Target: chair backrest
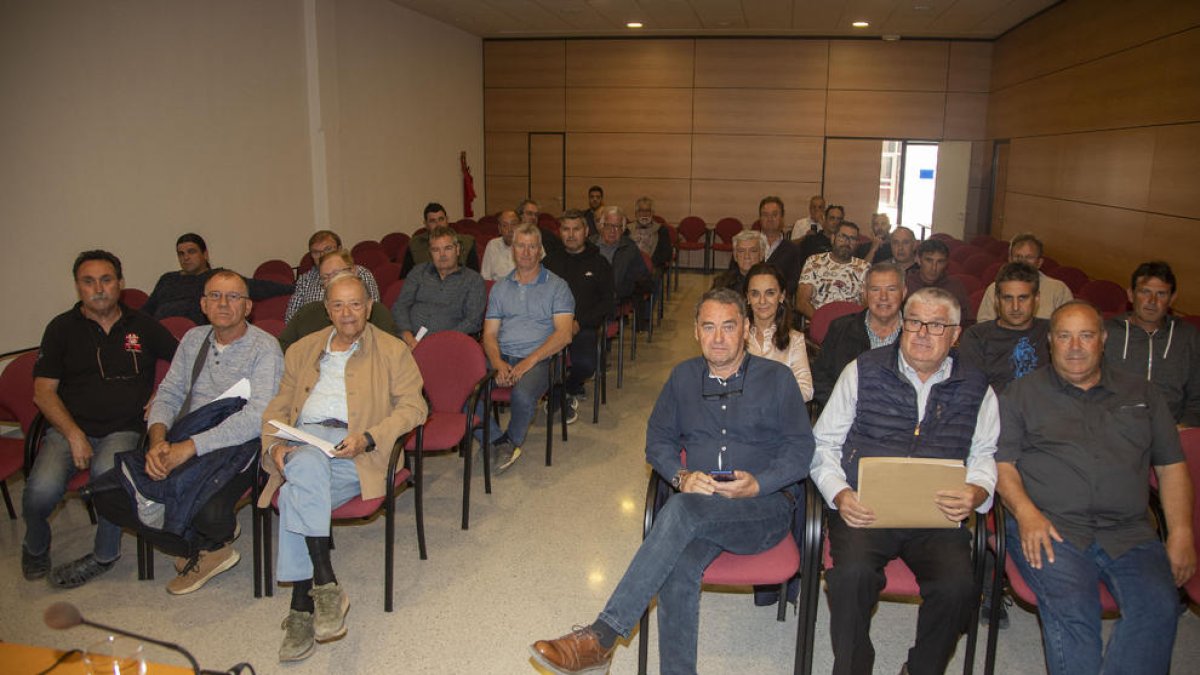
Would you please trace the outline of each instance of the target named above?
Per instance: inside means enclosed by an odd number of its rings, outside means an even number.
[[[997,261],[992,263],[979,274],[978,277],[981,282],[986,285],[994,282],[999,270],[1005,263],[1001,261]]]
[[[285,261],[280,259],[273,259],[262,262],[256,269],[253,275],[254,279],[278,281],[282,283],[294,283],[295,279],[295,274],[292,266]]]
[[[956,275],[951,275],[951,277],[957,280],[962,284],[967,295],[969,296],[977,291],[985,288],[982,282],[975,276],[971,274],[960,274]]]
[[[727,217],[719,220],[715,227],[715,233],[721,240],[724,243],[732,245],[733,237],[745,228],[739,219],[731,217]]]
[[[413,351],[413,356],[421,372],[424,383],[424,391],[434,412],[458,413],[462,411],[475,387],[488,373],[488,364],[481,345],[468,335],[454,331],[442,331],[425,336]]]
[[[698,242],[703,239],[707,231],[707,226],[704,220],[695,216],[688,216],[680,221],[678,228],[678,233],[685,241],[694,242]]]
[[[864,308],[856,302],[831,302],[823,305],[815,311],[809,327],[809,337],[819,346],[826,337],[831,321],[840,317],[860,311]]]
[[[120,301],[132,309],[140,309],[148,301],[149,297],[144,291],[136,288],[127,288],[121,291]]]
[[[381,248],[366,248],[352,254],[355,263],[371,270],[383,265],[391,262],[386,253]]]
[[[978,254],[987,254],[986,250],[969,244],[965,244],[952,248],[949,257],[950,259],[964,264],[972,256]]]
[[[286,325],[282,319],[276,318],[264,318],[256,321],[254,325],[275,337],[278,338],[284,329]]]
[[[189,330],[197,325],[189,318],[180,316],[172,316],[159,320],[160,324],[170,332],[177,340],[181,340],[188,330]]]
[[[1047,275],[1058,279],[1066,284],[1074,294],[1078,294],[1083,287],[1090,279],[1088,275],[1082,270],[1074,267],[1066,266],[1060,266],[1046,273]]]
[[[1181,430],[1180,437],[1183,452],[1191,478],[1193,486],[1200,485],[1200,427]],[[1185,588],[1194,603],[1200,600],[1200,572],[1198,572],[1185,584]],[[1193,532],[1200,531],[1196,529],[1200,524],[1200,504],[1193,506]],[[1194,543],[1198,553],[1200,553],[1200,537],[1193,537]]]
[[[975,291],[970,294],[969,300],[971,307],[971,316],[978,316],[983,299],[986,292],[986,286]]]
[[[375,240],[362,240],[354,245],[351,249],[351,255],[357,260],[360,253],[370,250],[382,252],[386,254],[386,250],[380,242]]]
[[[402,290],[404,283],[404,279],[397,279],[388,285],[381,298],[381,302],[390,310],[395,304]]]
[[[1049,275],[1051,270],[1056,269],[1061,266],[1055,259],[1049,256],[1043,256],[1042,260],[1041,271],[1043,273]]]
[[[967,274],[965,267],[960,261],[951,259],[947,261],[946,274],[949,275],[956,275]]]
[[[679,232],[677,227],[668,224],[664,224],[662,229],[667,233],[672,247],[676,245],[680,237]]]
[[[387,262],[371,268],[370,269],[379,287],[385,288],[393,282],[399,279],[402,271],[402,267],[400,263],[394,262]]]
[[[1125,289],[1118,284],[1108,280],[1097,279],[1088,281],[1077,291],[1077,297],[1088,301],[1095,305],[1106,317],[1112,317],[1125,312],[1128,306],[1128,297]]]
[[[384,236],[380,242],[389,258],[395,262],[402,262],[403,258],[403,251],[406,250],[410,237],[407,233],[393,232]]]
[[[996,261],[994,256],[988,253],[978,253],[968,257],[963,263],[963,267],[966,273],[979,277],[984,271]]]
[[[306,251],[298,262],[296,269],[296,273],[297,277],[307,272],[315,266],[311,254]]]
[[[996,241],[990,234],[981,234],[972,238],[969,243],[973,245],[986,250],[991,242]]]
[[[33,401],[33,369],[39,352],[35,350],[23,354],[10,361],[0,374],[0,419],[19,422],[23,433],[28,434],[33,421],[39,411]]]
[[[1007,260],[1009,256],[1009,243],[1004,241],[993,240],[980,247],[983,248],[994,256],[1002,260]]]
[[[251,320],[256,322],[265,318],[275,318],[283,320],[291,296],[284,295],[267,298],[254,302],[251,312]]]

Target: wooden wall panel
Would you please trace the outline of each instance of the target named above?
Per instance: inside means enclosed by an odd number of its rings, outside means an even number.
[[[567,139],[567,167],[566,172],[568,176],[616,176],[636,178],[689,178],[691,174],[691,134],[581,133],[569,133]]]
[[[1036,232],[1046,246],[1044,253],[1065,264],[1072,264],[1065,261],[1064,256],[1071,255],[1071,250],[1075,245],[1069,236],[1060,238],[1057,244],[1053,244],[1047,239],[1049,232],[1047,228],[1053,226],[1056,215],[1057,203],[1054,199],[1015,192],[1010,189],[1003,200],[1003,221],[998,230],[993,226],[992,236],[1008,241],[1018,234],[1025,232]],[[1015,176],[1011,161],[1009,167],[1008,179],[1010,187]]]
[[[1058,163],[1055,195],[1059,198],[1132,209],[1145,210],[1148,202],[1149,180],[1154,153],[1154,129],[1138,128],[1120,131],[1070,135],[1063,137],[1062,154]]]
[[[500,131],[562,131],[564,127],[564,89],[517,89],[485,89],[484,98],[485,132]]]
[[[1093,278],[1109,279],[1125,285],[1128,276],[1139,262],[1140,243],[1145,232],[1147,215],[1143,212],[1067,201],[1058,201],[1053,222],[1044,224],[1052,233],[1048,238],[1055,249],[1063,253],[1057,259],[1085,270]]]
[[[714,89],[695,89],[694,133],[773,135],[820,136],[825,135],[825,92],[821,90]]]
[[[907,91],[946,91],[949,45],[945,42],[916,41],[885,42],[881,41],[835,41],[830,44],[829,69],[829,89],[834,90]]]
[[[987,92],[990,88],[993,46],[991,42],[952,42],[949,47],[949,67],[946,89],[953,92]]]
[[[780,197],[786,205],[785,222],[790,222],[806,215],[808,201],[811,196],[821,192],[820,184],[815,182],[749,181],[709,180],[695,179],[691,184],[692,215],[700,216],[711,226],[715,226],[716,221],[723,217],[737,217],[748,227],[758,216],[758,203],[765,196],[772,195]]]
[[[817,183],[821,179],[823,138],[816,137],[742,136],[697,134],[693,137],[692,156],[692,177],[704,179],[785,181]]]
[[[573,132],[644,132],[687,133],[692,130],[692,97],[690,89],[629,89],[625,88],[595,89],[567,89],[565,122],[567,130]]]
[[[515,177],[487,176],[485,180],[486,190],[486,214],[494,214],[502,210],[515,210],[519,202],[528,196],[528,177]]]
[[[504,87],[517,88],[542,87],[563,87],[565,79],[565,46],[562,40],[542,41],[508,41],[502,42],[484,41],[484,86],[488,88]]]
[[[1155,259],[1166,260],[1170,265],[1177,278],[1178,295],[1174,307],[1190,314],[1200,314],[1200,282],[1200,257],[1194,254],[1200,247],[1200,220],[1166,216],[1148,213],[1145,233],[1143,237],[1140,261]],[[1131,265],[1123,279],[1115,279],[1124,285],[1128,284],[1128,276],[1136,267]]]
[[[1200,124],[1160,127],[1155,130],[1155,149],[1150,181],[1148,210],[1156,212],[1200,219]],[[1194,250],[1200,250],[1200,236],[1196,236]]]
[[[838,91],[830,90],[825,132],[828,136],[889,138],[896,139],[936,139],[942,136],[946,95],[942,93],[852,91]]]
[[[969,93],[951,92],[946,94],[945,122],[942,137],[946,140],[971,140],[982,139],[986,137],[988,93]]]
[[[641,179],[583,176],[567,177],[567,203],[569,208],[587,208],[587,189],[592,185],[601,185],[605,191],[605,204],[620,206],[631,218],[636,200],[644,196],[648,196],[655,200],[655,211],[670,223],[676,224],[684,217],[690,214],[689,208],[690,190],[689,181],[685,179]]]
[[[486,164],[485,174],[489,176],[528,176],[528,134],[519,132],[490,132],[485,134],[485,142]]]
[[[572,87],[693,87],[694,57],[694,40],[572,40],[566,42],[566,86]]]
[[[829,41],[820,40],[697,40],[696,45],[696,62],[695,87],[702,88],[824,89],[827,84]]]
[[[876,140],[842,139],[830,138],[826,144],[824,195],[828,204],[844,205],[846,218],[864,228],[869,225],[871,215],[878,209],[882,143]]]
[[[1026,194],[1051,196],[1055,194],[1059,163],[1062,152],[1062,137],[1057,136],[1049,137],[1019,138],[1012,140],[1008,166],[1007,189],[1011,192]]]

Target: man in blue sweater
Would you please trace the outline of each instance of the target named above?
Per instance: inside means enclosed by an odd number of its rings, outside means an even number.
[[[704,570],[720,553],[755,554],[776,546],[791,529],[792,514],[815,447],[798,384],[787,366],[747,354],[745,344],[749,329],[744,297],[732,290],[721,288],[706,292],[696,310],[695,335],[704,354],[676,366],[658,398],[647,427],[646,457],[659,475],[669,479],[680,494],[669,498],[600,615],[592,624],[554,640],[541,640],[530,646],[535,660],[556,673],[606,671],[619,635],[627,638],[656,594],[661,673],[696,673],[700,586]],[[686,447],[686,462],[680,451]]]

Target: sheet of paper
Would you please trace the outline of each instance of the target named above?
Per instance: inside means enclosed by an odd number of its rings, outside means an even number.
[[[277,420],[270,420],[269,423],[277,429],[278,433],[274,434],[277,438],[299,442],[317,447],[330,457],[334,457],[335,449],[335,444],[329,442],[316,436]]]
[[[428,329],[422,325],[414,337],[418,342],[422,340],[424,336],[428,334]]]
[[[899,457],[864,457],[859,464],[859,501],[876,513],[877,521],[869,527],[878,528],[958,528],[960,523],[949,520],[937,507],[933,499],[939,490],[961,490],[965,487],[966,468],[961,460]]]
[[[220,400],[228,398],[242,398],[249,400],[251,396],[251,386],[248,378],[242,378],[214,400]]]

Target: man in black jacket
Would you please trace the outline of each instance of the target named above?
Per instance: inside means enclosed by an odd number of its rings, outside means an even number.
[[[547,255],[543,262],[546,268],[566,281],[575,299],[575,336],[569,348],[571,367],[565,385],[568,398],[568,423],[576,419],[576,398],[585,393],[584,382],[595,373],[596,365],[596,346],[602,321],[614,312],[615,302],[612,268],[596,246],[587,241],[588,228],[584,215],[576,210],[567,210],[560,219],[560,232],[564,249]]]
[[[867,273],[864,286],[865,310],[835,319],[830,325],[818,357],[813,363],[814,401],[822,405],[826,403],[842,370],[862,353],[876,347],[892,344],[900,333],[900,312],[907,291],[903,275],[898,266],[890,263],[881,263],[872,266]]]

